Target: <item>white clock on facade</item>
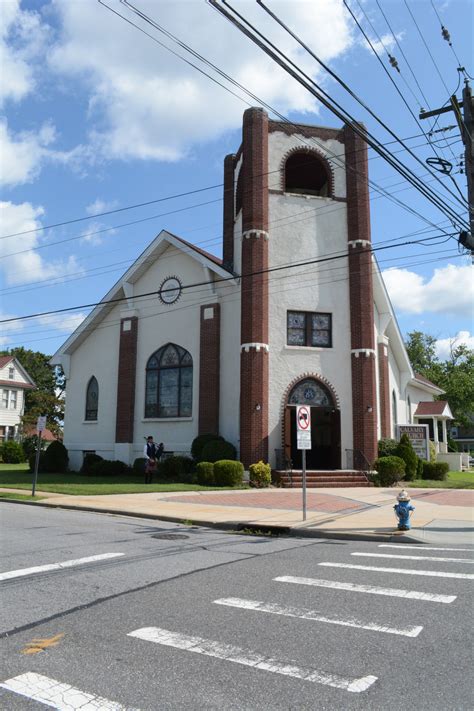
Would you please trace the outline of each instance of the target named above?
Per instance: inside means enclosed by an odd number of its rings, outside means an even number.
[[[171,304],[177,301],[181,294],[182,289],[182,285],[180,281],[177,277],[167,277],[162,283],[159,288],[158,295],[161,301],[165,304]]]

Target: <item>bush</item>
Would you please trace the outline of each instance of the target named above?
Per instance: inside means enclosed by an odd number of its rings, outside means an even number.
[[[38,472],[43,473],[48,471],[46,467],[45,456],[45,451],[41,451],[40,454],[38,466]],[[35,467],[36,455],[35,453],[30,456],[28,460],[29,464],[29,471],[34,472]]]
[[[378,457],[395,456],[395,451],[398,447],[398,443],[396,440],[389,438],[383,438],[378,441]]]
[[[197,462],[204,461],[202,455],[202,451],[205,445],[213,441],[224,441],[224,438],[216,434],[209,433],[197,436],[193,441],[191,447],[191,455],[193,459]]]
[[[431,480],[444,481],[446,480],[449,470],[449,466],[447,462],[429,462],[423,461],[423,479]]]
[[[249,470],[249,482],[250,486],[257,488],[264,488],[269,486],[271,482],[271,469],[270,465],[265,463],[261,459],[258,463],[250,465]]]
[[[67,448],[58,440],[54,440],[42,454],[44,457],[44,471],[51,473],[59,473],[66,472],[68,469],[69,458]]]
[[[417,468],[416,479],[422,479],[423,477],[423,460],[419,458],[418,457]]]
[[[135,459],[133,464],[132,467],[132,472],[135,474],[144,474],[145,466],[145,464],[147,460],[145,457],[140,457]]]
[[[242,484],[244,469],[243,465],[241,462],[233,460],[220,460],[215,462],[214,467],[214,482],[216,486],[237,486]]]
[[[108,460],[102,459],[91,465],[90,470],[90,475],[97,477],[118,476],[131,473],[131,468],[126,464],[119,460]]]
[[[215,484],[214,477],[214,464],[210,462],[199,462],[196,467],[197,475],[197,481],[199,485],[206,486],[211,486]]]
[[[433,441],[429,440],[429,460],[432,464],[436,462],[436,447]]]
[[[391,486],[405,477],[405,464],[404,460],[396,456],[389,456],[378,458],[374,464],[375,469],[378,473],[378,480],[381,486]]]
[[[101,456],[94,453],[89,453],[84,456],[83,462],[79,472],[82,474],[92,474],[91,467],[98,462],[103,461],[103,459]]]
[[[448,436],[447,440],[448,452],[459,452],[459,448],[457,442],[450,437]]]
[[[233,444],[224,440],[222,439],[211,441],[204,445],[201,454],[201,461],[216,462],[220,460],[235,460],[236,454],[236,450]]]
[[[29,461],[29,459],[31,456],[36,454],[36,452],[38,441],[38,435],[30,435],[32,436],[23,437],[21,443],[25,456],[25,460]],[[45,448],[45,441],[41,438],[41,450],[43,451]]]
[[[168,457],[162,461],[158,462],[157,473],[158,471],[158,476],[168,479],[179,479],[185,477],[189,478],[189,475],[193,472],[195,465],[194,461],[189,457],[177,455],[175,456]]]
[[[393,456],[401,458],[405,463],[405,481],[411,481],[416,479],[418,458],[407,434],[403,434]]]
[[[1,449],[1,455],[3,463],[9,463],[13,464],[20,463],[24,462],[26,459],[24,451],[20,443],[12,440],[8,440],[3,443]]]

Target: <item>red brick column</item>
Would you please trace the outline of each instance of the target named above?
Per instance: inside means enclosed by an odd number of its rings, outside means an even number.
[[[346,165],[349,283],[351,333],[352,408],[353,412],[353,448],[362,452],[370,464],[377,457],[377,426],[374,316],[370,224],[367,148],[365,141],[356,134],[351,126],[346,125],[344,130]]]
[[[268,332],[268,273],[253,273],[268,270],[268,116],[262,109],[252,108],[245,111],[243,125],[243,208],[241,307],[241,387],[240,410],[240,457],[245,467],[261,459],[268,461],[268,399],[269,377]]]
[[[227,155],[224,160],[224,182],[223,205],[223,266],[229,270],[233,270],[234,252],[234,223],[235,205],[234,194],[235,188],[234,183],[235,155]]]
[[[379,396],[380,408],[381,430],[381,438],[391,438],[390,398],[389,377],[388,352],[388,339],[383,336],[379,337],[378,350],[379,378]]]
[[[134,316],[127,318],[122,318],[120,324],[119,364],[118,371],[117,396],[116,419],[116,443],[132,443],[134,435],[134,418],[135,396],[136,370],[137,344],[138,318]]]
[[[218,303],[201,305],[200,328],[200,361],[199,384],[199,434],[218,434],[219,430],[220,366],[220,307]]]

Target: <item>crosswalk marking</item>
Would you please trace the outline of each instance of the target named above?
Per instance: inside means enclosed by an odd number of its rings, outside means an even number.
[[[328,567],[332,567],[349,569],[392,573],[438,577],[474,580],[474,574],[457,573],[453,573],[441,571],[431,571],[411,569],[369,566],[348,564],[327,562],[321,562],[317,565]]]
[[[109,700],[80,690],[69,685],[36,673],[29,672],[12,678],[0,683],[0,687],[33,700],[60,711],[73,711],[77,710],[86,711],[139,711]]]
[[[0,573],[0,581],[7,580],[30,575],[37,573],[73,567],[79,565],[119,557],[125,555],[124,553],[106,553],[97,555],[55,563],[21,569]]]
[[[306,585],[327,588],[337,589],[347,591],[381,595],[449,604],[453,602],[457,596],[453,595],[446,595],[390,588],[365,585],[320,579],[302,577],[286,576],[274,577],[274,581]]]
[[[274,603],[266,603],[261,601],[247,600],[236,598],[225,598],[223,599],[214,600],[215,604],[262,612],[320,622],[366,630],[410,637],[417,637],[424,627],[420,626],[413,626],[404,628],[395,628],[375,623],[365,623],[355,619],[345,620],[327,617],[318,613],[318,611],[306,609],[302,609],[289,606],[284,606]]]
[[[424,552],[437,551],[464,552],[469,552],[473,553],[474,549],[466,548],[435,547],[431,546],[428,547],[420,544],[415,545],[401,544],[379,544],[378,547],[383,548],[416,549]]]
[[[136,630],[130,633],[129,636],[163,645],[216,658],[250,667],[341,689],[355,693],[359,693],[369,688],[378,679],[374,675],[368,675],[360,678],[346,679],[338,675],[315,669],[300,667],[293,664],[265,656],[257,652],[199,637],[182,634],[155,627],[149,627]]]
[[[381,553],[354,552],[350,555],[358,557],[365,557],[388,558],[394,559],[417,560],[426,560],[438,562],[451,562],[473,564],[474,560],[462,558],[435,557],[431,556],[421,556],[405,555]]]

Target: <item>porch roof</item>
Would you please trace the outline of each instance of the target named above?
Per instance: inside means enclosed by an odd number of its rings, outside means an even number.
[[[414,416],[418,418],[423,417],[435,417],[439,419],[454,419],[447,401],[422,401],[419,402],[416,410]]]

